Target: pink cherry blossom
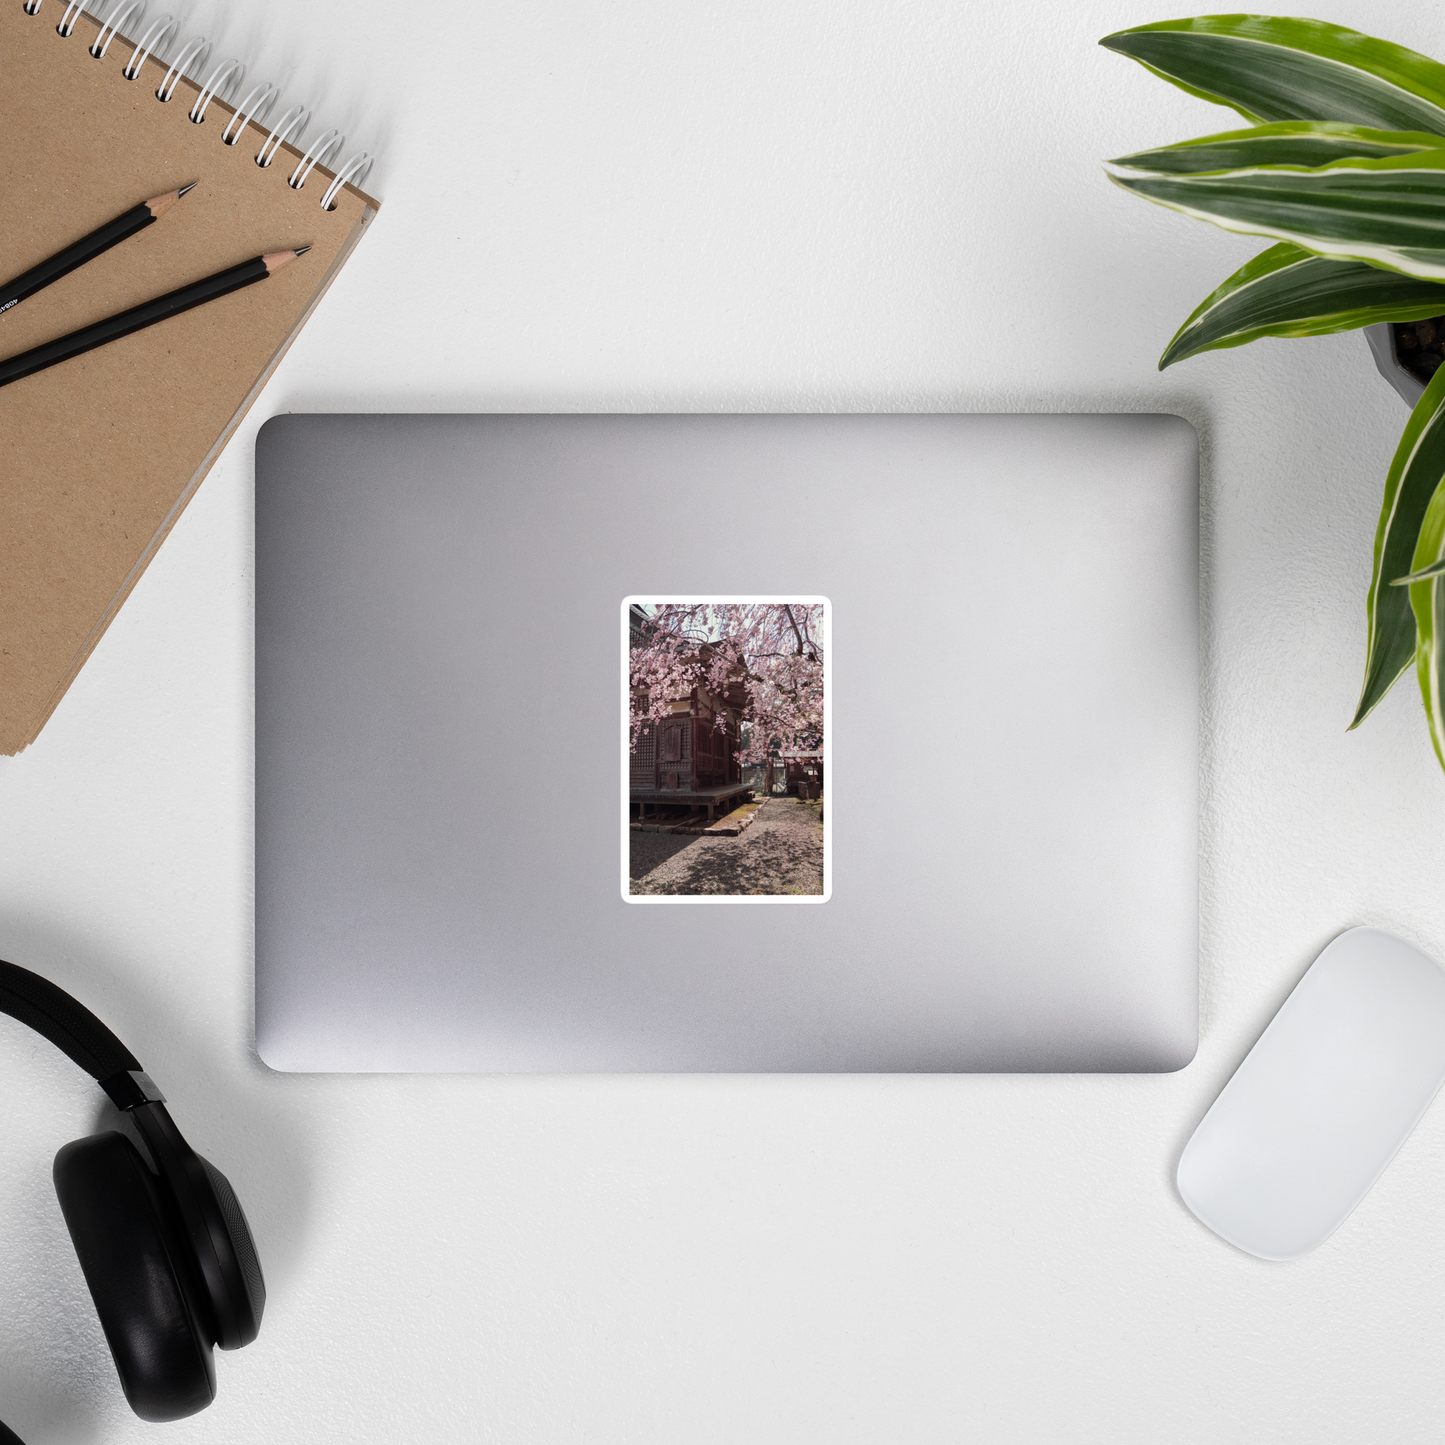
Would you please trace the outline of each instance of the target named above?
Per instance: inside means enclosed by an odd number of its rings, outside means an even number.
[[[735,757],[742,766],[766,760],[770,753],[820,750],[823,744],[824,660],[823,605],[800,603],[660,603],[650,604],[651,616],[632,631],[630,653],[630,745],[634,750],[641,729],[670,715],[674,701],[704,702],[719,729],[735,734]]]

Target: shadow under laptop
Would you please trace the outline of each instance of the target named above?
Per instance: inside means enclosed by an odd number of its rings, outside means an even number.
[[[264,1270],[270,1305],[283,1298],[300,1267],[311,1213],[312,1179],[306,1160],[314,1152],[298,1119],[296,1090],[276,1088],[278,1076],[264,1066],[226,1013],[208,1020],[145,974],[145,962],[52,919],[0,913],[0,957],[52,980],[88,1007],[120,1037],[167,1096],[169,1111],[189,1144],[230,1180],[246,1213]],[[0,1206],[0,1417],[28,1445],[96,1445],[115,1436],[118,1421],[132,1419],[56,1199],[50,1171],[56,1151],[76,1137],[115,1130],[135,1138],[134,1126],[67,1057],[18,1022],[0,1016],[0,1043],[7,1082],[38,1102],[24,1131],[8,1130],[5,1186]],[[217,1351],[218,1406],[227,1394],[228,1356]],[[265,1323],[251,1351],[266,1349]]]

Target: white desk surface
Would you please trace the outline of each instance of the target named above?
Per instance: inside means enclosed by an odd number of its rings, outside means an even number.
[[[1184,315],[1258,244],[1147,206],[1106,183],[1098,159],[1232,125],[1232,113],[1183,96],[1093,41],[1110,30],[1179,12],[1139,4],[841,0],[411,9],[374,0],[197,5],[191,22],[383,157],[371,181],[383,212],[37,743],[0,766],[0,955],[47,973],[97,1008],[160,1079],[188,1136],[234,1180],[253,1220],[271,1291],[260,1341],[220,1363],[215,1407],[162,1433],[129,1416],[51,1193],[52,1152],[97,1124],[97,1094],[70,1065],[16,1025],[0,1023],[8,1118],[0,1209],[0,1412],[32,1445],[138,1441],[477,1442],[1008,1442],[1438,1441],[1445,1418],[1445,1108],[1437,1104],[1357,1213],[1317,1254],[1285,1266],[1245,1257],[1195,1223],[1172,1186],[1179,1149],[1225,1079],[1324,942],[1350,924],[1385,925],[1445,960],[1445,790],[1409,679],[1352,735],[1370,549],[1384,473],[1406,416],[1356,336],[1258,344],[1155,371],[1155,358]],[[269,1073],[251,1048],[252,437],[270,414],[323,410],[1165,410],[1192,420],[1204,447],[1205,655],[1201,1050],[1192,1066],[1165,1077],[305,1077]],[[1321,0],[1318,15],[1445,56],[1445,19],[1429,7]]]

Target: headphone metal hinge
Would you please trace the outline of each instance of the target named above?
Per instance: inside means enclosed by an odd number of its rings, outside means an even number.
[[[128,1111],[148,1103],[166,1103],[165,1097],[147,1073],[138,1070],[117,1073],[99,1081],[100,1085],[119,1110]]]

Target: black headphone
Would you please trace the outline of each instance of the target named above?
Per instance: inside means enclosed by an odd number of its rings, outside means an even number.
[[[60,1205],[130,1406],[143,1419],[160,1422],[182,1418],[204,1409],[216,1396],[216,1378],[211,1346],[235,1350],[257,1336],[266,1298],[262,1270],[246,1218],[230,1182],[185,1142],[165,1106],[165,1098],[126,1047],[97,1017],[63,990],[24,968],[0,961],[0,1009],[51,1041],[97,1081],[116,1106],[131,1115],[149,1158],[124,1134],[109,1131],[64,1145],[55,1158],[53,1176]],[[20,1442],[0,1423],[0,1445]]]

